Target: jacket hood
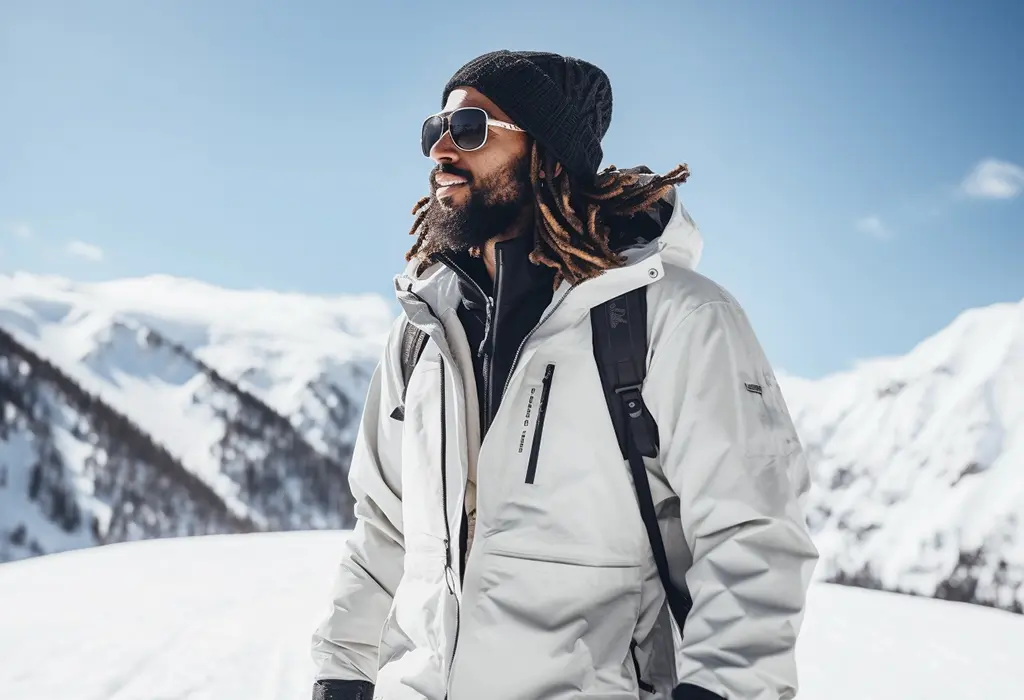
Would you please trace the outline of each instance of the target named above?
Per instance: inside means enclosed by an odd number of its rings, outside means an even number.
[[[632,260],[650,254],[652,244],[660,251],[665,262],[682,268],[695,269],[700,260],[703,244],[701,233],[681,202],[678,185],[672,188],[660,199],[644,212],[631,218],[612,221],[612,247]],[[656,176],[647,168],[643,166],[622,171],[638,174],[642,182],[648,182]]]

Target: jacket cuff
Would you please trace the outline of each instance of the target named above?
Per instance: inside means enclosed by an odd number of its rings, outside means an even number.
[[[372,700],[374,685],[366,681],[344,680],[327,679],[316,681],[313,687],[312,700]]]
[[[672,695],[672,700],[726,700],[719,695],[699,686],[691,684],[681,684],[674,689]]]

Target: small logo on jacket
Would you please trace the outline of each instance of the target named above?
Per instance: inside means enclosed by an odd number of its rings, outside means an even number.
[[[518,453],[522,454],[523,452],[527,434],[527,428],[529,427],[531,415],[533,408],[535,396],[537,390],[535,386],[531,388],[523,423],[524,429],[521,434],[518,447]]]

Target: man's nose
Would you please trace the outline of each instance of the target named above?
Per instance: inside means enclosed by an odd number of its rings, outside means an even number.
[[[444,163],[455,163],[460,159],[459,152],[452,139],[450,130],[447,130],[438,141],[434,143],[430,150],[430,158],[439,164]]]

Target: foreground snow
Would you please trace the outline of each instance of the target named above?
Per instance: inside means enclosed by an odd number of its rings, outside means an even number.
[[[13,700],[56,698],[63,700],[225,700],[290,700],[309,697],[313,670],[307,649],[312,629],[324,611],[343,532],[304,532],[149,541],[109,546],[0,565],[0,699]],[[1024,643],[1024,616],[974,606],[819,584],[812,591],[799,653],[803,700],[908,700],[912,698],[1007,698],[1024,696],[1024,676],[1019,659]]]

